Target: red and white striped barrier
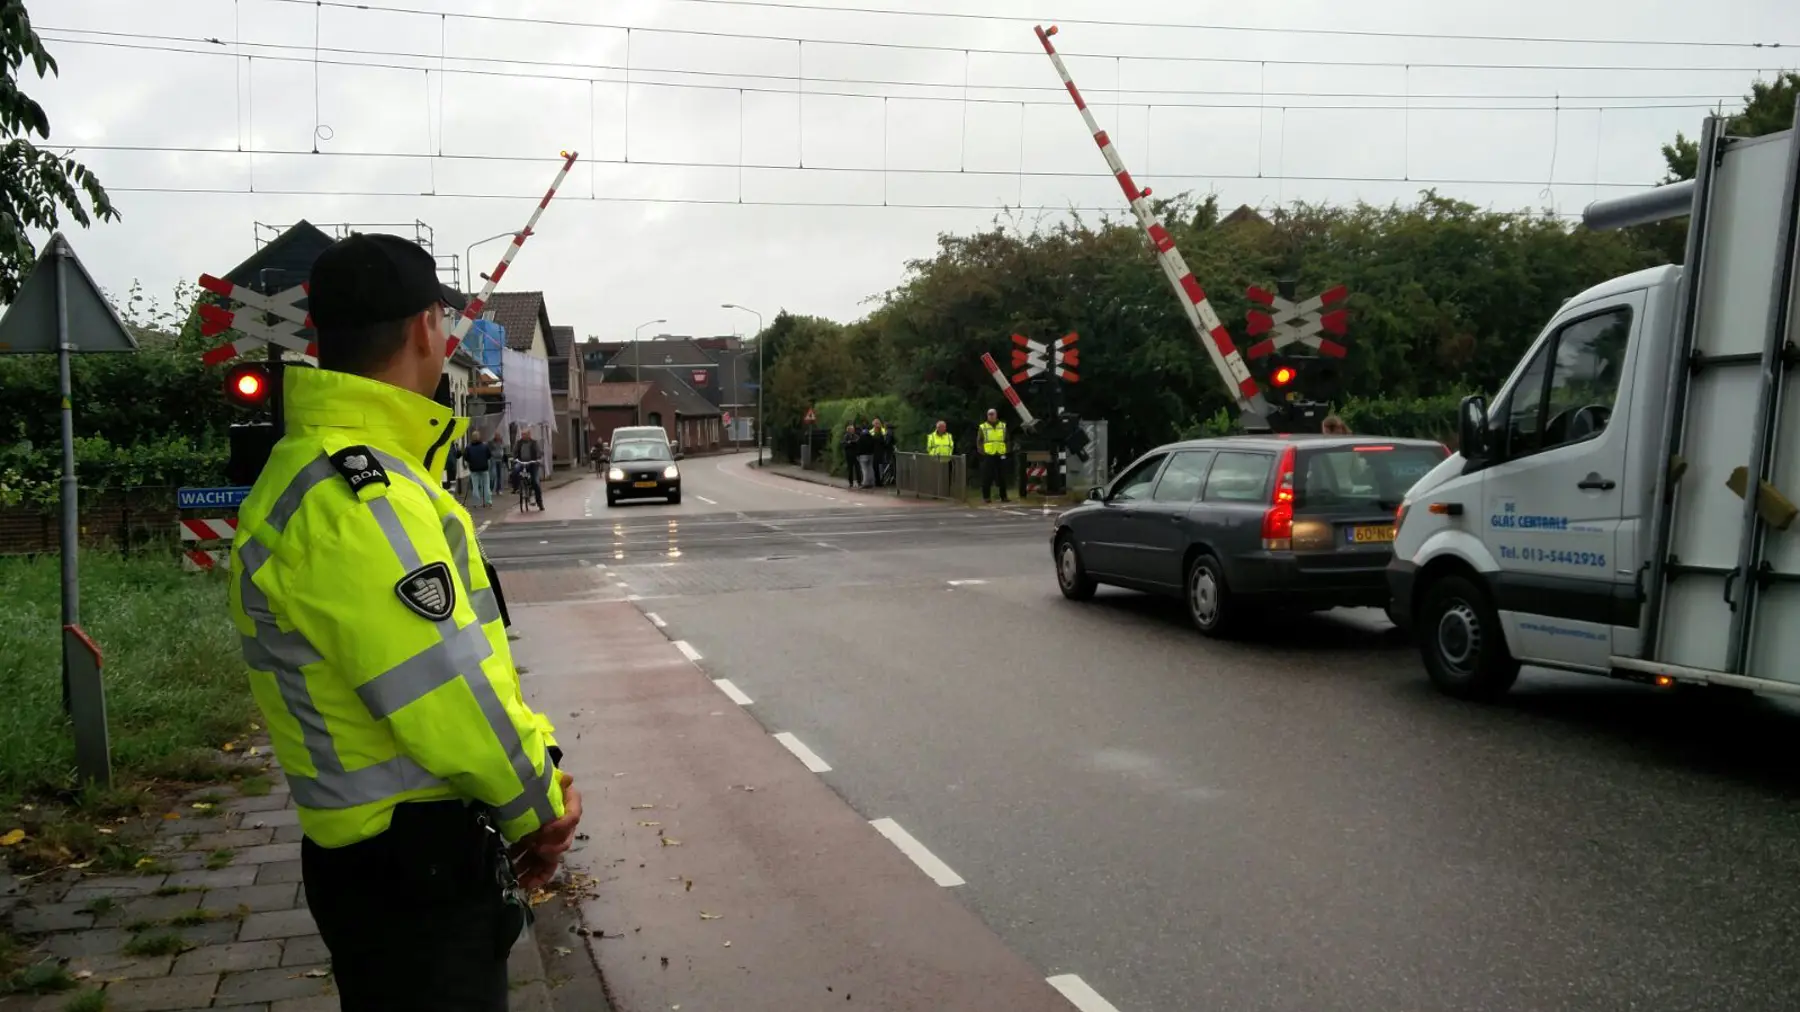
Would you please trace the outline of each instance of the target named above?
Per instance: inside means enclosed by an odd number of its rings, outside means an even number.
[[[486,276],[486,284],[478,295],[469,301],[454,327],[446,345],[446,356],[452,355],[479,316],[488,300],[526,239],[533,234],[538,221],[578,157],[578,152],[562,152],[563,164],[548,190],[529,218],[523,229],[515,233],[496,268]]]
[[[238,522],[236,517],[220,519],[184,519],[179,521],[180,539],[184,541],[231,540],[235,535]]]
[[[1263,419],[1271,411],[1229,334],[1175,246],[1164,225],[1155,217],[1146,200],[1151,191],[1138,189],[1105,131],[1101,129],[1079,92],[1061,58],[1049,39],[1059,29],[1037,26],[1035,32],[1068,91],[1137,218],[1155,248],[1160,265],[1177,292],[1180,301],[1202,344],[1242,410]]]
[[[218,519],[182,519],[178,521],[179,538],[183,542],[182,559],[183,569],[189,572],[209,571],[219,566],[229,564],[230,547],[218,548],[199,548],[200,543],[223,540],[228,541],[235,537],[238,521],[236,517]]]
[[[1000,388],[1021,419],[1023,427],[1028,430],[1035,426],[1036,420],[1022,402],[1017,392],[1008,381],[990,354],[984,352],[981,357],[984,366]]]
[[[1324,307],[1337,304],[1347,298],[1347,287],[1339,285],[1317,296],[1297,303],[1289,301],[1258,287],[1250,287],[1246,293],[1250,299],[1270,308],[1273,312],[1252,310],[1247,313],[1247,330],[1250,337],[1272,332],[1272,336],[1251,347],[1247,353],[1250,358],[1260,358],[1297,341],[1327,356],[1341,358],[1347,353],[1344,346],[1319,335],[1321,330],[1340,337],[1347,332],[1347,312],[1342,309],[1322,313]]]

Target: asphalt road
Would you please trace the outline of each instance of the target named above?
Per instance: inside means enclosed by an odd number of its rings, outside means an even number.
[[[712,677],[729,679],[767,730],[788,732],[831,768],[821,777],[865,817],[891,817],[962,882],[948,888],[1045,975],[1077,974],[1121,1012],[1208,1010],[1790,1010],[1800,1005],[1800,716],[1771,704],[1721,708],[1631,685],[1530,671],[1506,702],[1484,706],[1447,700],[1428,688],[1413,652],[1376,612],[1339,612],[1297,620],[1249,643],[1207,642],[1185,626],[1180,606],[1113,590],[1084,605],[1063,601],[1054,587],[1044,518],[1017,513],[848,507],[740,515],[733,511],[680,519],[681,556],[668,557],[667,528],[541,528],[538,546],[492,530],[482,541],[504,566],[570,566],[566,550],[622,552],[604,565]]]

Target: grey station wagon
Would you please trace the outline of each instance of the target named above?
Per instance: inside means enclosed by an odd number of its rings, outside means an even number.
[[[1312,610],[1346,606],[1388,607],[1389,595],[1385,571],[1392,554],[1395,513],[1409,487],[1448,456],[1448,448],[1434,441],[1351,436],[1253,435],[1189,441],[1162,446],[1134,462],[1110,484],[1058,518],[1052,544],[1059,585],[1066,598],[1084,601],[1100,583],[1154,593],[1184,596],[1194,626],[1207,635],[1227,635],[1256,612]]]

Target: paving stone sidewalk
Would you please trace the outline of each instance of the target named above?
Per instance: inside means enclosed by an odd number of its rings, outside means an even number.
[[[103,989],[106,1012],[183,1012],[206,1009],[240,1012],[335,1012],[338,1008],[328,957],[305,901],[300,869],[300,829],[286,779],[265,759],[266,794],[243,794],[228,786],[190,793],[160,821],[151,851],[157,862],[142,874],[89,877],[73,871],[53,872],[22,880],[0,871],[0,924],[31,945],[30,961],[58,960],[81,988],[53,995],[0,997],[0,1012],[62,1012],[83,993]],[[544,1012],[552,1007],[536,942],[528,932],[513,949],[513,1009],[517,1012]]]

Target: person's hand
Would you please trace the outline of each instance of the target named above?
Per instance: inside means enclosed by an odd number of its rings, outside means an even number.
[[[542,826],[513,845],[509,851],[515,874],[522,888],[532,892],[541,887],[555,875],[562,854],[570,848],[582,813],[580,793],[573,788],[573,777],[558,771],[564,793],[564,816]]]

